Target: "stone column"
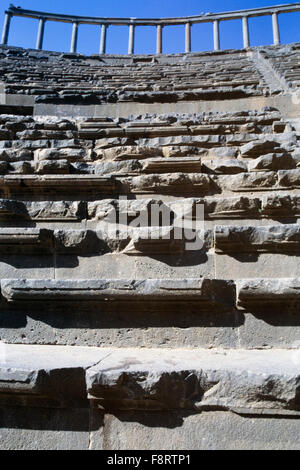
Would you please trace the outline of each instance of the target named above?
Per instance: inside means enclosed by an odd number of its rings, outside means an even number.
[[[9,33],[10,23],[12,15],[10,13],[6,13],[5,16],[3,28],[1,43],[2,45],[6,45],[8,41],[8,37]]]
[[[280,45],[280,36],[278,20],[278,15],[277,13],[273,13],[272,15],[273,31],[274,45]]]
[[[191,25],[190,23],[186,23],[185,26],[185,52],[187,53],[191,52]]]
[[[71,45],[70,52],[72,53],[76,53],[77,49],[78,30],[78,24],[77,22],[73,22],[72,37],[71,41]]]
[[[44,18],[40,18],[39,23],[37,38],[36,43],[36,49],[40,50],[41,48],[42,50],[43,44],[44,32],[45,20]]]
[[[242,18],[243,32],[243,47],[246,48],[250,47],[249,33],[248,18],[247,16],[246,16]]]
[[[129,36],[128,49],[128,53],[129,55],[134,54],[134,38],[135,26],[134,24],[130,24],[129,27]]]
[[[214,34],[214,50],[216,51],[220,50],[220,45],[219,28],[219,20],[214,20],[213,24]]]
[[[162,52],[162,30],[163,26],[160,24],[156,26],[157,32],[156,49],[156,54],[161,54]]]
[[[105,24],[102,24],[101,27],[101,33],[100,46],[99,53],[101,54],[105,54],[106,52],[106,45],[107,27],[109,25]]]

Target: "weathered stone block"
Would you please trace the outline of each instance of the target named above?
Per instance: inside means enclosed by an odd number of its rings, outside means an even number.
[[[197,350],[191,351],[176,350],[170,351],[140,350],[137,356],[135,351],[128,350],[124,359],[124,351],[116,352],[105,358],[100,364],[88,369],[86,373],[87,388],[90,398],[98,400],[106,409],[145,409],[145,410],[186,408],[191,410],[214,409],[221,406],[227,409],[247,409],[253,412],[261,410],[282,410],[298,409],[298,395],[299,381],[297,367],[292,361],[293,351],[250,351],[242,350],[218,351],[202,351],[200,355]]]
[[[173,173],[166,174],[157,175],[157,174],[146,175],[125,179],[125,178],[120,181],[122,189],[126,193],[166,193],[166,194],[194,192],[205,193],[210,192],[213,185],[211,178],[207,175],[203,174]]]
[[[243,191],[259,191],[269,189],[275,186],[277,181],[275,172],[267,172],[261,171],[263,172],[241,173],[236,175],[224,176],[218,176],[218,181],[221,186],[234,192]]]
[[[171,172],[194,173],[201,173],[201,157],[187,157],[181,158],[177,157],[169,158],[161,158],[152,158],[145,160],[142,168],[144,173],[166,173]]]
[[[300,290],[299,288],[300,282],[299,278],[282,278],[280,279],[265,279],[237,280],[237,301],[238,305],[243,307],[258,306],[262,304],[271,304],[273,308],[276,306],[280,307],[281,302],[288,303],[290,307],[294,306],[300,302]]]
[[[237,160],[231,160],[223,159],[219,158],[219,159],[208,161],[207,160],[203,161],[203,168],[209,170],[207,171],[216,174],[237,174],[243,172],[247,172],[247,166],[243,161]]]

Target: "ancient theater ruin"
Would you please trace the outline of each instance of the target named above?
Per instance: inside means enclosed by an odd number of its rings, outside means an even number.
[[[300,3],[184,18],[141,19],[81,17],[31,11],[11,5],[6,12],[0,49],[0,432],[0,449],[141,449],[180,450],[203,449],[300,449],[300,223],[300,43],[281,44],[279,17],[300,11]],[[70,51],[64,53],[42,50],[49,21],[71,23]],[[36,49],[14,47],[10,26],[16,17],[36,19],[37,34]],[[220,50],[220,22],[239,19],[244,49]],[[87,56],[77,52],[78,32],[82,24],[99,25],[99,53]],[[251,48],[251,21],[260,16],[269,16],[275,44]],[[106,54],[110,25],[128,25],[128,55]],[[156,27],[156,55],[135,55],[136,29],[148,25]],[[214,51],[192,53],[193,26],[210,22]],[[164,29],[182,24],[185,53],[164,54]]]

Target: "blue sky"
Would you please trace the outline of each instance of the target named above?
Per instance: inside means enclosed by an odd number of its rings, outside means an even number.
[[[27,9],[86,16],[145,17],[157,17],[188,16],[197,15],[203,12],[218,12],[260,7],[288,3],[298,3],[281,0],[227,0],[226,2],[218,0],[203,1],[199,0],[152,0],[148,1],[140,0],[62,0],[15,0],[15,5]],[[10,31],[9,44],[29,48],[35,48],[37,28],[37,20],[18,18],[13,18]],[[60,51],[69,51],[71,35],[71,24],[47,22],[45,29],[44,49]],[[262,17],[249,20],[250,32],[251,46],[268,44],[272,43],[272,26],[270,17]],[[220,22],[221,45],[223,49],[242,47],[242,34],[241,21],[232,21]],[[78,52],[88,54],[97,53],[99,49],[99,27],[82,24],[79,28],[78,47]],[[279,15],[282,43],[300,42],[300,13]],[[184,26],[173,26],[163,29],[163,52],[169,53],[176,52],[184,52]],[[121,26],[113,26],[108,29],[107,48],[107,53],[126,53],[128,41],[128,28]],[[213,46],[212,24],[203,24],[192,26],[192,51],[210,50]],[[137,27],[135,53],[155,53],[156,32],[154,27]],[[0,27],[2,31],[5,10],[9,5],[10,1],[0,0]]]

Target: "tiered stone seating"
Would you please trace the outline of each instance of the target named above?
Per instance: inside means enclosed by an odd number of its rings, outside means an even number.
[[[298,122],[271,106],[254,110],[234,110],[229,111],[190,113],[157,113],[118,117],[62,116],[59,103],[54,116],[0,114],[0,403],[2,424],[1,439],[3,448],[178,449],[299,448],[299,329],[300,275],[298,259],[300,252],[300,158]],[[215,84],[212,78],[221,68],[216,54],[181,56],[151,58],[142,64],[138,58],[110,59],[42,53],[2,48],[6,94],[32,93],[35,78],[38,100],[65,95],[69,82],[72,97],[89,87],[96,94],[104,89],[132,102],[139,93],[188,93],[197,86],[202,93],[219,88],[224,95],[240,87],[240,79],[256,80],[257,74],[245,52],[228,52],[228,61]],[[244,84],[249,96],[270,92],[261,81]],[[237,83],[227,85],[234,60],[242,73],[233,72]],[[183,233],[179,232],[183,214],[190,225]],[[18,62],[26,62],[18,71],[20,81],[16,87]],[[204,64],[200,78],[197,71],[202,60]],[[126,88],[127,75],[134,84]],[[148,89],[140,91],[139,79]]]
[[[154,58],[147,56],[135,56],[131,58],[124,56],[94,56],[86,57],[76,54],[46,53],[3,46],[0,46],[0,71],[7,93],[35,95],[36,102],[68,103],[73,102],[95,103],[124,101],[161,102],[202,99],[219,99],[261,95],[267,93],[268,87],[252,60],[245,52],[234,51],[215,53],[196,53],[189,56],[184,55],[158,56]]]

